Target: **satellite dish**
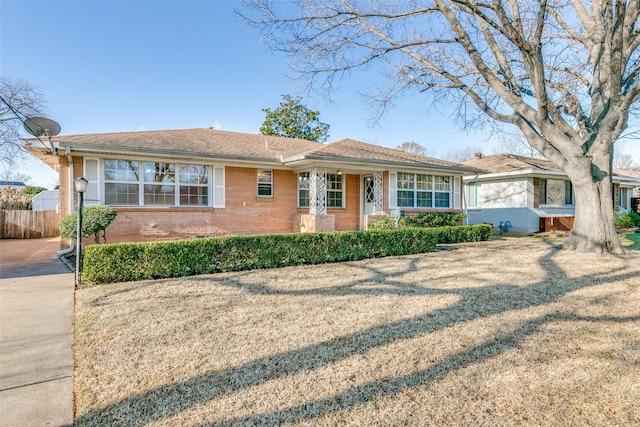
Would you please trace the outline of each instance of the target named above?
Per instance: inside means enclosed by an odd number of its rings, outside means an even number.
[[[33,117],[27,118],[24,122],[24,129],[32,135],[38,137],[45,136],[47,137],[59,135],[61,128],[59,124],[53,120],[41,117]]]

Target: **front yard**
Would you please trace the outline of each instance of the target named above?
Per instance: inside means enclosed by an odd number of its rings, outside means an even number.
[[[106,285],[81,289],[76,292],[76,420],[78,425],[394,425],[437,426],[450,425],[623,426],[640,425],[640,251],[630,251],[625,257],[584,255],[561,251],[552,243],[528,238],[448,245],[434,253],[360,261]]]

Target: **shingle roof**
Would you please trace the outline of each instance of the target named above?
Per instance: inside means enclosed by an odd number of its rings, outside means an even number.
[[[9,186],[20,187],[24,187],[26,186],[24,182],[20,181],[12,181],[0,180],[0,186]]]
[[[391,164],[409,166],[431,167],[441,169],[445,169],[476,172],[477,170],[471,167],[466,167],[461,164],[397,150],[350,139],[343,139],[338,141],[312,149],[297,156],[299,158],[314,160],[366,161],[365,162]],[[294,160],[290,158],[288,160]]]
[[[53,137],[51,141],[59,143],[60,147],[71,147],[75,149],[125,151],[142,151],[160,154],[193,156],[200,155],[208,157],[266,161],[276,161],[279,156],[288,157],[298,153],[316,148],[322,144],[306,140],[242,133],[202,128],[192,129],[127,132],[69,135]]]
[[[477,169],[456,163],[348,139],[344,139],[328,144],[322,144],[308,140],[241,133],[202,128],[196,129],[166,130],[68,135],[52,137],[52,142],[62,148],[68,147],[77,152],[142,153],[171,156],[196,157],[278,163],[286,163],[304,160],[330,160],[338,162],[347,162],[392,165],[400,167],[432,168],[463,172],[478,172]]]
[[[527,170],[556,171],[561,173],[561,169],[553,165],[550,161],[543,159],[538,159],[510,154],[497,154],[460,162],[464,165],[484,170],[491,173],[498,173],[513,172]]]

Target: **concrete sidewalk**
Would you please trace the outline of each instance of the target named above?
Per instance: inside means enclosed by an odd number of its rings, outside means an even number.
[[[73,324],[74,302],[74,274],[57,258],[56,253],[59,249],[59,238],[0,241],[0,426],[65,426],[73,424]]]

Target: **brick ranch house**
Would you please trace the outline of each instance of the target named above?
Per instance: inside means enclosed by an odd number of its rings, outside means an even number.
[[[484,170],[483,174],[465,176],[464,185],[466,213],[470,224],[489,223],[493,224],[495,232],[506,232],[525,235],[538,232],[561,231],[572,230],[575,213],[575,201],[572,184],[566,174],[547,160],[508,154],[499,154],[487,156],[478,153],[475,159],[462,162],[466,166]],[[613,188],[614,210],[625,211],[632,209],[632,196],[634,187],[640,186],[640,179],[613,172]]]
[[[77,208],[73,179],[83,176],[89,180],[84,203],[114,206],[119,215],[108,230],[108,241],[142,241],[207,236],[347,230],[364,230],[371,218],[398,213],[402,208],[408,215],[429,211],[441,212],[460,211],[462,206],[462,176],[479,171],[463,165],[347,139],[325,144],[297,139],[248,134],[202,128],[196,129],[150,131],[58,136],[43,141],[33,138],[21,140],[24,148],[59,172],[60,181],[60,212],[63,217]]]

